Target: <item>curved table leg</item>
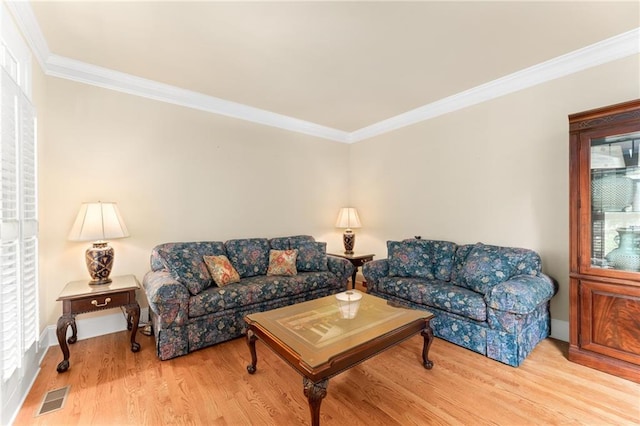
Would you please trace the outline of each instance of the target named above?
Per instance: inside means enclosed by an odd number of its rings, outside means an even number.
[[[312,381],[305,377],[303,377],[304,394],[308,400],[311,414],[312,426],[320,426],[320,408],[322,400],[327,395],[328,378],[317,383]]]
[[[59,373],[67,371],[69,367],[69,363],[70,353],[69,349],[66,338],[67,328],[71,325],[73,333],[68,342],[72,344],[77,341],[77,329],[74,315],[64,314],[57,320],[57,330],[56,332],[58,341],[63,354],[63,360],[58,364],[57,369]]]
[[[427,321],[425,328],[421,332],[422,337],[423,335],[424,340],[422,357],[423,359],[423,366],[427,369],[431,369],[434,365],[432,361],[428,359],[428,354],[429,350],[434,338],[433,331],[429,323]]]
[[[135,302],[124,306],[127,314],[127,322],[128,327],[131,331],[131,352],[138,352],[141,346],[135,341],[137,333],[140,316],[140,308],[139,303]]]
[[[247,366],[247,370],[249,374],[253,374],[256,372],[257,356],[256,351],[255,344],[257,337],[254,332],[249,329],[247,332],[247,343],[249,347],[251,356],[251,364]]]

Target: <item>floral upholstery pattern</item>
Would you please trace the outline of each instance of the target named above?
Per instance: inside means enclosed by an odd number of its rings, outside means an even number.
[[[536,276],[539,271],[540,260],[538,255],[529,250],[516,248],[492,246],[478,243],[471,250],[467,256],[459,276],[461,285],[480,293],[487,294],[496,285],[507,280],[516,275],[525,275]]]
[[[427,281],[417,278],[409,278],[385,277],[380,280],[376,291],[388,294],[425,305],[431,306],[469,318],[479,321],[486,321],[487,317],[487,306],[481,294],[476,293],[468,289],[462,287],[447,285],[447,283],[437,280],[431,280]]]
[[[430,248],[433,265],[432,269],[436,279],[444,281],[450,281],[452,269],[457,247],[455,243],[446,241],[428,240],[407,239],[403,242],[416,241],[420,241],[424,244],[428,244]]]
[[[389,264],[389,273],[391,276],[404,277],[420,277],[434,280],[435,276],[433,272],[433,265],[432,246],[429,241],[423,240],[407,240],[403,242],[388,241],[387,245]]]
[[[189,317],[197,317],[221,311],[240,308],[274,300],[293,297],[311,290],[343,289],[335,275],[329,272],[304,273],[294,276],[256,276],[244,279],[239,283],[234,283],[222,288],[216,287],[211,287],[198,295],[190,298],[189,307]]]
[[[156,247],[152,256],[152,268],[154,264],[154,257],[156,266],[160,264],[167,268],[173,275],[178,280],[184,283],[192,294],[195,295],[212,285],[213,281],[203,260],[203,256],[208,255],[219,255],[225,253],[224,246],[218,242],[196,242],[192,243],[169,243]]]
[[[269,241],[265,238],[257,238],[253,239],[242,239],[230,240],[224,243],[227,256],[238,272],[241,278],[251,277],[257,275],[265,275],[268,267],[269,257]]]
[[[326,244],[325,242],[304,241],[294,241],[291,246],[292,249],[297,249],[298,251],[296,266],[298,271],[307,272],[326,271],[328,267],[327,263]]]
[[[264,249],[268,256],[269,244],[311,243],[324,255],[319,267],[325,266],[323,271],[301,272],[294,276],[267,276],[268,260],[264,263],[264,274],[242,277],[239,282],[220,287],[211,285],[194,295],[187,286],[187,280],[171,271],[167,259],[177,259],[182,255],[186,263],[181,269],[174,265],[175,269],[191,273],[192,252],[204,253],[199,256],[204,265],[203,255],[228,255],[222,242],[166,243],[153,248],[151,256],[151,271],[146,274],[142,284],[147,297],[156,345],[156,353],[161,360],[171,359],[205,347],[241,336],[246,330],[244,316],[249,313],[262,311],[334,294],[346,288],[348,279],[353,272],[353,265],[346,259],[326,255],[326,244],[316,245],[313,237],[307,236],[283,237],[275,242],[264,239],[236,240],[231,244],[233,252],[238,258],[238,263],[253,271],[259,256],[254,256],[255,249]],[[242,253],[248,255],[248,259],[240,258]],[[184,256],[185,251],[191,254]]]
[[[275,238],[269,239],[269,247],[274,250],[287,250],[290,248],[289,237],[279,237]]]
[[[269,240],[269,244],[271,249],[280,250],[286,250],[290,249],[295,248],[299,242],[314,242],[315,240],[312,236],[306,235],[296,235],[298,236],[280,237],[273,238]]]
[[[409,307],[428,310],[436,316],[430,321],[435,335],[446,340],[512,366],[520,365],[537,344],[550,334],[549,300],[557,293],[556,283],[542,272],[539,254],[527,249],[476,244],[458,246],[453,243],[432,240],[432,258],[438,258],[438,250],[447,247],[440,277],[446,277],[446,269],[449,268],[449,280],[438,278],[434,272],[435,279],[414,276],[400,277],[391,275],[390,259],[381,259],[366,263],[362,270],[370,293]],[[402,242],[415,245],[415,241],[431,242],[427,240],[406,240]],[[409,264],[404,270],[412,270]]]
[[[275,250],[271,249],[269,255],[269,263],[267,271],[268,276],[276,275],[285,276],[297,275],[296,262],[298,251],[297,249],[289,250]]]

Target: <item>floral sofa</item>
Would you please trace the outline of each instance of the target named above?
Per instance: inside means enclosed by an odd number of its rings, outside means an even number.
[[[326,243],[317,242],[310,236],[293,236],[269,239],[263,238],[239,239],[222,242],[217,241],[168,243],[156,246],[151,253],[151,270],[143,278],[143,287],[148,301],[157,354],[161,360],[167,360],[221,342],[235,338],[246,332],[246,326],[243,319],[246,314],[272,309],[332,294],[344,290],[354,268],[348,260],[326,255]]]
[[[539,255],[530,249],[493,246],[480,243],[457,246],[454,242],[414,239],[400,241],[387,242],[388,258],[365,263],[363,271],[369,293],[409,307],[428,310],[435,314],[431,324],[436,336],[512,366],[519,366],[536,345],[550,334],[549,302],[557,291],[556,282],[541,272],[541,261]]]

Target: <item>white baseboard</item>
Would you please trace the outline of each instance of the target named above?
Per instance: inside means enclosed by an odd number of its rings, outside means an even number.
[[[560,320],[551,319],[551,337],[560,340],[567,342],[569,341],[569,322]]]
[[[82,340],[112,333],[127,330],[127,325],[125,315],[121,312],[117,311],[113,313],[87,318],[76,318],[77,334],[77,339]],[[40,337],[40,348],[47,348],[51,346],[57,346],[58,342],[56,333],[57,327],[54,325],[50,325],[45,329]],[[139,324],[146,324],[149,320],[149,314],[148,307],[141,308]],[[67,338],[71,336],[72,332],[70,326],[67,331]],[[43,355],[47,351],[43,350]]]

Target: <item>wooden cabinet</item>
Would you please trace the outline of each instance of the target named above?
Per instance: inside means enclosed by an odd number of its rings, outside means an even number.
[[[570,337],[569,360],[640,383],[640,103],[640,99],[569,116],[570,138]]]

